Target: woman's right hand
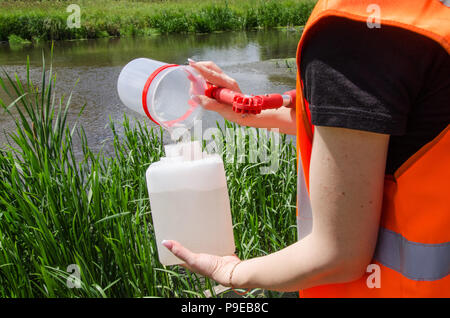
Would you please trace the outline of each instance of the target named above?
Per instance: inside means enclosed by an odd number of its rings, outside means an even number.
[[[192,101],[193,105],[201,105],[204,109],[216,112],[221,115],[224,119],[242,126],[267,129],[291,135],[296,135],[296,116],[295,109],[287,108],[265,110],[263,113],[257,115],[253,114],[240,114],[233,111],[230,105],[220,103],[215,100],[203,95],[197,95],[192,97]],[[242,93],[241,89],[235,80],[227,75],[213,62],[197,62],[189,60],[190,66],[196,70],[204,79],[214,85],[230,89],[237,92]]]
[[[215,63],[210,61],[202,62],[196,62],[189,59],[189,65],[197,71],[205,80],[214,85],[225,88],[241,93],[241,89],[235,80],[224,73]],[[240,124],[243,124],[243,116],[233,111],[230,105],[220,103],[215,100],[203,95],[198,95],[193,98],[195,102],[201,105],[205,110],[214,111],[221,115],[226,120]]]

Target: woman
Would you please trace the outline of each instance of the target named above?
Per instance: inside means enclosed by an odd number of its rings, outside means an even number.
[[[242,261],[235,256],[223,257],[193,253],[174,241],[164,241],[164,245],[186,263],[187,268],[233,288],[261,288],[280,291],[301,291],[301,296],[309,297],[450,297],[450,204],[448,199],[450,146],[449,124],[450,120],[450,8],[439,0],[378,1],[376,21],[380,28],[369,28],[371,1],[318,1],[306,27],[299,45],[297,60],[299,70],[296,109],[285,108],[243,118],[230,108],[204,96],[198,97],[204,108],[218,112],[226,119],[242,125],[260,128],[277,128],[284,133],[297,135],[298,161],[298,209],[299,241],[271,255]],[[191,65],[213,84],[240,91],[238,84],[213,63],[191,61]]]

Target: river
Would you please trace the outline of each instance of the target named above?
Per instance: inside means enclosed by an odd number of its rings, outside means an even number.
[[[110,118],[120,124],[125,112],[131,119],[145,121],[147,125],[154,125],[149,120],[125,108],[118,97],[116,85],[118,76],[123,66],[134,58],[145,57],[170,63],[185,64],[188,57],[197,61],[208,60],[216,62],[224,71],[237,80],[243,92],[256,94],[269,93],[281,93],[295,88],[296,73],[294,68],[288,69],[281,63],[277,63],[272,60],[295,57],[297,45],[302,31],[293,29],[246,32],[230,32],[207,34],[162,35],[143,38],[108,38],[92,40],[64,41],[55,42],[53,64],[56,80],[56,89],[59,94],[69,94],[73,88],[73,96],[69,114],[69,122],[71,126],[77,120],[81,108],[86,105],[84,111],[79,118],[79,123],[85,127],[89,145],[94,151],[102,149],[109,151],[112,134],[108,126]],[[30,56],[32,80],[39,82],[41,74],[42,52],[49,58],[51,43],[12,48],[6,43],[0,43],[0,65],[10,74],[17,72],[19,78],[24,79],[26,75],[26,58]],[[0,145],[4,145],[7,139],[6,135],[14,131],[14,121],[0,109]],[[207,111],[203,117],[203,129],[216,126],[216,121],[224,122],[217,114]],[[4,92],[0,89],[0,98],[6,99]]]

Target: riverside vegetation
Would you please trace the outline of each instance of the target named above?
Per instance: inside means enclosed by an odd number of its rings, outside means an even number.
[[[113,36],[143,36],[161,33],[186,33],[190,32],[205,33],[219,31],[248,30],[259,28],[268,28],[304,25],[317,1],[313,0],[207,0],[203,1],[185,0],[140,1],[123,0],[119,1],[107,0],[83,0],[75,2],[80,6],[80,28],[67,28],[67,19],[73,13],[65,11],[73,1],[9,1],[0,1],[0,41],[20,42],[20,38],[24,41],[60,40],[94,38]]]
[[[16,130],[9,134],[9,144],[0,146],[0,297],[205,297],[204,290],[209,290],[213,297],[223,297],[215,294],[213,282],[186,271],[181,267],[163,267],[158,260],[145,179],[145,172],[149,165],[163,157],[162,131],[138,122],[133,126],[126,117],[122,123],[124,132],[119,135],[116,124],[111,121],[110,128],[113,134],[114,155],[110,156],[90,150],[83,127],[66,121],[72,94],[57,99],[55,92],[55,75],[51,67],[46,67],[43,59],[42,79],[37,86],[30,79],[30,66],[27,62],[26,78],[21,81],[18,76],[2,72],[0,83],[12,102],[9,106],[0,100],[1,107],[12,116],[16,123]],[[279,170],[274,174],[261,175],[260,170],[262,163],[251,163],[248,157],[239,158],[240,164],[225,160],[237,252],[242,259],[264,255],[283,248],[296,241],[295,218],[296,159],[294,146],[283,137],[279,150]],[[78,139],[82,146],[82,159],[77,158],[73,149]],[[72,281],[74,264],[79,269],[80,280]],[[253,290],[247,297],[260,297],[261,290]],[[228,148],[235,145],[225,142],[222,152],[224,157]],[[280,297],[284,294],[267,292],[267,296]],[[243,138],[247,150],[250,141],[248,137]],[[223,139],[223,133],[216,136],[218,140]],[[271,150],[270,142],[264,146]],[[236,127],[227,122],[226,127]]]

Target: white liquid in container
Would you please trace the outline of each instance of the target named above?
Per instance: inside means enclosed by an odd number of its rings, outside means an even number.
[[[174,265],[183,263],[160,243],[164,240],[175,240],[192,251],[198,253],[206,253],[221,256],[232,255],[235,250],[235,246],[229,200],[224,167],[222,159],[219,155],[209,155],[201,152],[200,142],[193,142],[166,146],[167,157],[158,162],[151,165],[147,171],[147,180],[151,206],[152,216],[160,262],[164,265]]]

